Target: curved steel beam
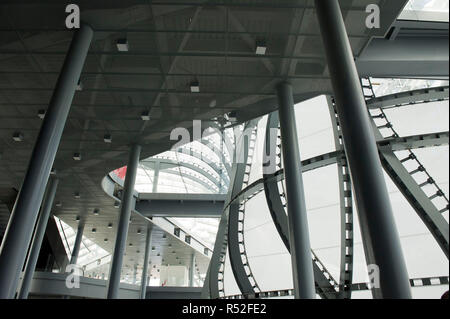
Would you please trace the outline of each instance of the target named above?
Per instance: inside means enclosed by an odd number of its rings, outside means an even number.
[[[449,86],[442,86],[442,87],[419,89],[406,92],[402,92],[370,99],[366,102],[369,109],[386,109],[390,108],[416,104],[423,103],[428,103],[437,101],[448,100],[449,98]]]
[[[241,205],[240,203],[235,203],[229,206],[228,249],[231,267],[237,284],[243,294],[252,294],[256,293],[255,289],[260,290],[252,273],[246,252],[244,238],[244,229],[245,205]],[[241,180],[241,176],[239,176],[240,189],[247,186],[251,169],[252,158],[253,158],[256,141],[256,122],[254,127],[247,127],[246,130],[251,130],[251,136],[248,136],[247,139],[241,140],[241,151],[243,151],[243,163],[239,165],[242,172],[242,183]]]
[[[213,252],[208,270],[203,292],[203,296],[208,297],[212,299],[216,299],[220,297],[220,292],[219,281],[221,280],[223,285],[223,270],[228,243],[227,242],[228,224],[231,202],[241,190],[244,177],[246,164],[237,162],[233,163],[233,168],[231,176],[231,180],[226,203],[230,203],[230,205],[225,204],[224,212],[220,221]],[[240,138],[235,148],[236,155],[240,152],[245,152],[245,144]],[[246,128],[252,128],[256,126],[257,120],[253,120],[247,123]],[[245,285],[243,279],[239,285]],[[237,127],[235,131],[239,131]]]
[[[340,200],[340,232],[341,238],[340,249],[340,267],[339,290],[339,298],[346,299],[350,299],[352,293],[351,286],[353,279],[353,247],[354,243],[353,230],[353,203],[352,184],[350,172],[345,153],[338,115],[334,100],[331,96],[327,96],[327,101],[331,118],[336,149],[343,152],[337,162]]]
[[[449,132],[437,132],[439,133],[424,134],[412,136],[402,137],[388,138],[377,142],[380,149],[387,147],[394,151],[400,151],[416,149],[421,148],[434,147],[441,146],[449,144]]]
[[[181,173],[183,176],[183,178],[186,178],[196,182],[200,184],[206,188],[208,189],[212,186],[207,183],[199,178],[193,175],[189,174]],[[171,171],[170,169],[166,169],[166,170],[162,171],[164,170],[159,171],[161,172],[173,175],[179,176],[180,172],[178,170],[176,171]],[[219,190],[220,186],[218,184],[214,183],[213,183]]]
[[[289,236],[287,215],[285,211],[285,207],[281,199],[277,181],[268,179],[264,183],[264,188],[267,204],[275,226],[288,252],[290,252]],[[326,269],[320,262],[316,256],[313,257],[313,268],[316,287],[316,292],[324,299],[332,299],[336,298],[336,291],[330,281],[321,269],[318,264],[322,265],[322,269]],[[274,143],[270,136],[272,129],[278,129],[279,121],[278,112],[274,112],[269,115],[266,131],[264,155],[266,155],[269,148],[273,153],[270,143]],[[334,282],[330,274],[328,274],[329,278]],[[265,174],[262,176],[266,177],[269,175]]]
[[[202,158],[206,157],[205,154],[203,154],[197,151],[192,149],[188,149],[189,153],[186,152],[181,149],[180,149],[176,151],[179,153],[188,155],[198,159],[202,159]],[[211,169],[219,173],[221,168],[212,160],[207,160],[209,161],[204,161],[207,165],[211,167]]]
[[[153,163],[157,162],[169,165],[175,167],[182,166],[190,169],[207,178],[213,183],[218,186],[220,186],[220,180],[215,177],[217,176],[215,176],[206,170],[203,170],[202,167],[198,166],[188,163],[182,162],[178,162],[174,160],[162,158],[157,159],[145,160],[139,163],[148,167],[150,167],[145,164],[149,163]],[[160,172],[161,171],[165,170],[162,168],[160,168]]]

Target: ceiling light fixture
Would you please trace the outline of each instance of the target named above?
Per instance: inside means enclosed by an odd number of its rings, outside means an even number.
[[[103,140],[104,138],[104,142],[107,143],[112,143],[112,138],[111,134],[105,134]]]
[[[142,111],[141,118],[144,121],[149,121],[150,119],[150,112],[148,111],[144,111],[143,113]]]
[[[83,85],[81,81],[81,79],[79,79],[77,83],[76,90],[77,91],[82,91],[83,89]]]
[[[192,81],[190,85],[191,93],[198,93],[200,92],[200,88],[199,83],[198,81],[194,81],[193,83]]]
[[[38,116],[40,119],[44,119],[46,114],[46,110],[42,109],[38,111]]]
[[[127,52],[129,51],[129,47],[128,42],[126,38],[121,38],[123,39],[118,39],[116,43],[118,51],[121,52]]]
[[[80,161],[81,159],[81,154],[79,153],[74,153],[73,155],[73,159],[76,161]]]
[[[265,55],[267,50],[267,46],[265,42],[266,41],[257,41],[256,44],[256,48],[255,53],[258,55]]]
[[[13,135],[13,140],[16,142],[22,142],[23,140],[23,134],[19,132],[15,132]]]

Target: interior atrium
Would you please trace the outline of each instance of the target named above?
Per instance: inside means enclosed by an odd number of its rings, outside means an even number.
[[[0,1],[0,299],[74,298],[105,299],[441,299],[449,288],[449,0],[262,0],[78,1],[73,5],[51,0],[32,1]]]

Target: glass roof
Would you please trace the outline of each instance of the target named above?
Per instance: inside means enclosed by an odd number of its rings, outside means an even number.
[[[216,218],[168,218],[169,220],[178,225],[182,228],[188,230],[192,234],[199,240],[204,243],[212,249],[213,249],[220,219]]]
[[[102,248],[98,245],[84,236],[83,235],[80,250],[77,261],[77,265],[83,268],[84,274],[87,276],[90,271],[104,264],[109,263],[110,259],[110,253]],[[55,216],[54,216],[60,235],[62,239],[67,256],[70,261],[72,252],[75,242],[76,235],[76,231],[62,220]]]
[[[402,13],[398,19],[407,20],[431,21],[442,22],[449,22],[449,0],[410,0]]]
[[[140,193],[170,193],[227,194],[230,178],[231,160],[233,156],[234,144],[232,129],[225,129],[223,134],[216,132],[205,135],[200,141],[193,141],[180,147],[175,150],[171,150],[146,159],[140,162],[136,179],[135,190]],[[114,174],[123,180],[126,172],[126,167],[114,170]]]

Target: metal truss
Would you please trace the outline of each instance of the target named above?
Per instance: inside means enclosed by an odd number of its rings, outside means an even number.
[[[427,287],[434,286],[449,285],[449,276],[441,276],[439,277],[430,277],[410,279],[410,283],[411,287]],[[280,298],[293,297],[294,293],[292,288],[287,290],[282,290],[270,291],[258,293],[252,297],[256,299]],[[356,283],[351,285],[351,291],[363,291],[370,290],[370,283]],[[229,296],[223,299],[246,299],[250,297],[246,295],[235,295]]]
[[[285,191],[279,189],[277,180],[269,179],[264,183],[264,189],[269,210],[276,228],[287,250],[290,252],[290,248],[288,232],[288,223],[286,209],[286,200]],[[334,299],[337,297],[336,292],[337,282],[323,264],[314,252],[311,249],[315,283],[316,289],[316,293],[324,299]],[[276,152],[276,168],[281,170],[281,138],[279,134],[279,124],[278,113],[275,112],[269,115],[266,132],[265,149],[266,154],[273,142],[270,137],[272,129],[277,129]],[[268,176],[268,174],[264,174],[264,178]]]
[[[444,145],[448,145],[448,132],[443,132],[404,137],[400,137],[393,128],[382,108],[376,109],[374,105],[369,110],[380,112],[371,115],[378,146],[383,167],[422,219],[448,257],[448,224],[441,214],[448,211],[448,205],[438,210],[432,201],[436,198],[442,197],[448,201],[445,195],[413,153],[412,149]],[[338,284],[313,252],[312,257],[316,287],[316,292],[323,298],[350,298],[352,291],[367,290],[371,287],[366,283],[352,283],[353,259],[353,216],[351,180],[343,146],[339,120],[336,115],[333,99],[328,98],[333,127],[335,135],[336,151],[302,161],[303,172],[309,171],[334,164],[338,165],[341,202],[341,271]],[[272,219],[285,246],[289,250],[289,242],[285,199],[284,192],[279,190],[278,183],[284,179],[284,172],[281,166],[280,134],[277,137],[276,162],[276,171],[272,174],[266,174],[260,179],[232,194],[230,199],[225,206],[225,211],[236,208],[242,220],[245,216],[242,207],[249,201],[264,190]],[[242,295],[226,297],[231,299],[238,298],[263,298],[293,296],[293,290],[283,290],[271,292],[255,292],[253,283],[249,283]],[[410,279],[412,287],[448,284],[448,277]],[[270,148],[269,133],[270,128],[278,129],[278,117],[276,112],[269,116],[266,135],[266,149]],[[402,164],[408,161],[416,161],[420,167],[416,170],[409,173]],[[227,240],[231,235],[227,232],[224,236],[224,249],[220,254],[223,267],[225,261]],[[422,188],[430,185],[436,188],[436,194],[428,197]],[[416,99],[417,103],[423,103],[435,101],[437,96],[428,92],[430,100],[424,100],[422,96]],[[408,151],[411,155],[401,160],[396,157],[394,151]],[[245,280],[241,266],[232,270],[241,268],[241,275],[234,274],[240,288]],[[421,173],[426,175],[426,182],[418,183],[412,176]],[[392,100],[384,99],[385,108],[396,105]],[[385,136],[381,133],[381,129],[389,129],[392,134]],[[242,232],[241,238],[243,242],[243,228],[234,227],[233,232]],[[241,255],[241,248],[245,249],[246,245],[242,244],[235,255]],[[371,89],[371,84],[363,83],[363,89]],[[374,101],[373,91],[370,96],[366,94],[366,99]],[[415,104],[414,100],[410,100],[406,105]],[[392,95],[393,99],[398,99],[399,95]],[[404,96],[412,96],[407,91]],[[446,99],[440,95],[439,100]],[[248,258],[242,264],[248,263]],[[441,89],[434,90],[439,93]],[[379,125],[380,120],[385,121]]]
[[[245,202],[239,204],[237,203],[230,206],[229,211],[228,238],[228,251],[232,270],[237,284],[243,294],[254,294],[261,291],[251,270],[245,246],[244,224],[245,218]],[[252,164],[256,144],[257,130],[256,126],[249,139],[245,154],[246,160],[244,170],[242,188],[246,188],[248,186]]]
[[[341,225],[340,233],[341,237],[340,268],[339,297],[342,298],[350,299],[352,291],[351,286],[353,278],[353,253],[354,249],[353,218],[353,207],[352,182],[343,143],[343,139],[335,101],[333,97],[327,97],[327,101],[331,117],[336,149],[342,151],[342,155],[337,160],[340,201],[340,227]]]
[[[208,180],[219,188],[220,186],[220,180],[210,172],[206,170],[202,167],[198,165],[184,162],[185,161],[177,161],[169,158],[161,157],[161,158],[146,160],[141,162],[141,165],[152,169],[153,167],[149,164],[157,162],[168,165],[171,168],[175,168],[181,166],[188,168],[199,174],[199,176],[203,176],[208,179]],[[197,178],[193,177],[193,180],[200,183],[204,186],[208,188],[210,186]],[[171,172],[166,170],[166,174]],[[185,177],[190,178],[187,174]]]
[[[437,132],[439,133],[424,134],[412,136],[404,137],[391,138],[385,139],[381,142],[378,143],[379,147],[383,148],[387,147],[391,149],[395,152],[422,148],[433,147],[441,146],[449,144],[449,132]]]
[[[216,299],[224,295],[224,279],[225,263],[228,245],[229,217],[233,210],[231,206],[234,204],[239,207],[239,203],[232,203],[232,199],[242,190],[247,163],[248,152],[248,148],[245,142],[245,136],[241,133],[241,140],[236,144],[235,151],[236,154],[243,154],[243,163],[236,161],[233,167],[227,202],[231,205],[225,205],[223,214],[220,221],[213,252],[208,270],[202,295],[212,299]],[[236,267],[233,272],[239,287],[246,287],[249,283],[246,273],[241,271],[241,268]],[[259,120],[257,119],[248,122],[245,126],[244,132],[251,130],[253,131]],[[239,131],[239,126],[234,129]],[[240,255],[239,258],[234,260],[240,260]]]
[[[395,184],[402,193],[430,231],[446,256],[449,258],[449,225],[442,214],[449,210],[449,201],[445,194],[428,172],[411,149],[408,150],[408,155],[400,160],[394,152],[395,147],[379,147],[379,151],[382,164],[385,170]],[[377,141],[384,140],[383,129],[386,134],[390,134],[389,139],[397,139],[400,137],[393,127],[382,108],[378,108],[377,113],[370,112],[375,135]],[[375,97],[370,79],[362,79],[364,94],[367,100],[373,100]],[[446,203],[445,207],[437,207],[433,201],[438,198],[443,198]],[[408,162],[417,163],[417,169],[410,171],[403,165]],[[426,187],[435,189],[431,196],[426,193],[424,189]]]
[[[428,103],[446,100],[450,99],[449,98],[449,86],[441,86],[443,87],[430,88],[414,90],[406,92],[397,93],[380,97],[376,97],[371,94],[366,102],[368,109],[387,109],[417,104]],[[367,80],[364,88],[371,90],[371,83]]]

